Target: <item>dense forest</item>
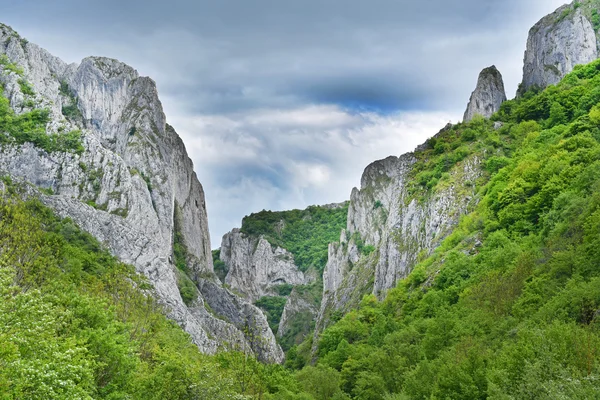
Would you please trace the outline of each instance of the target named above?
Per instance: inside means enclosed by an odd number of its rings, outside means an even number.
[[[24,200],[17,187],[5,177],[6,190],[0,205],[0,397],[4,399],[326,399],[600,399],[600,90],[600,60],[577,68],[558,85],[506,102],[490,121],[479,118],[465,124],[458,124],[428,141],[426,149],[418,152],[411,190],[419,197],[431,196],[442,185],[451,184],[448,172],[472,154],[482,154],[485,176],[474,184],[481,200],[473,213],[464,217],[451,236],[380,302],[372,295],[365,296],[358,309],[349,313],[321,334],[313,356],[309,342],[290,350],[285,366],[259,364],[249,355],[241,353],[200,354],[186,333],[167,319],[152,296],[152,287],[129,266],[118,262],[98,242],[67,219],[60,219],[35,199]],[[308,244],[312,237],[301,214],[285,224],[302,227],[289,236],[272,231],[273,223],[262,227],[245,218],[243,230],[250,234],[263,233],[292,251],[304,267],[324,265],[320,251],[302,256],[295,240]],[[338,240],[339,231],[324,240]]]

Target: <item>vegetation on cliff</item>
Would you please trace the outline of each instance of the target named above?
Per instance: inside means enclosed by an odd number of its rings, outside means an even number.
[[[531,92],[519,99],[506,102],[492,119],[503,124],[494,128],[492,122],[478,120],[449,129],[428,142],[429,146],[419,154],[414,190],[416,196],[444,184],[443,166],[461,159],[455,155],[460,147],[484,149],[487,176],[477,186],[481,200],[476,210],[464,218],[454,232],[433,255],[416,266],[410,276],[389,293],[383,303],[369,295],[364,298],[359,309],[349,313],[321,335],[318,344],[318,365],[338,371],[340,391],[354,399],[472,399],[561,398],[582,399],[597,398],[600,384],[600,149],[600,60],[578,68],[559,84],[539,93]],[[288,365],[298,365],[298,359],[289,361]]]
[[[241,232],[250,235],[263,235],[272,244],[286,249],[294,255],[295,264],[304,272],[314,266],[321,274],[327,262],[329,243],[338,241],[341,229],[345,228],[348,210],[348,203],[340,207],[312,206],[304,210],[296,210],[276,212],[264,210],[245,217],[242,222]]]

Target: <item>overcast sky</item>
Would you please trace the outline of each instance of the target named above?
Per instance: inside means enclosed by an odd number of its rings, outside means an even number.
[[[244,215],[264,209],[281,210],[348,200],[352,186],[359,186],[362,170],[372,161],[410,151],[449,122],[459,122],[480,70],[495,63],[504,76],[508,96],[513,98],[520,76],[528,29],[543,16],[560,6],[565,0],[295,0],[176,0],[92,1],[70,0],[0,0],[2,22],[69,63],[91,55],[106,56],[122,60],[156,81],[167,118],[183,138],[206,193],[212,248],[219,247],[222,234],[239,225]]]

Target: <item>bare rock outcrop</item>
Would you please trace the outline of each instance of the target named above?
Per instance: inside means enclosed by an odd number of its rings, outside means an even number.
[[[278,294],[274,290],[279,286],[284,284],[293,285],[301,285],[309,282],[303,272],[295,265],[293,255],[282,247],[272,246],[263,236],[257,237],[249,236],[241,233],[239,229],[233,229],[232,231],[224,235],[221,244],[220,259],[229,267],[224,283],[253,303],[263,296]]]
[[[494,65],[483,70],[479,75],[476,88],[471,95],[467,108],[464,114],[463,121],[467,122],[473,119],[476,115],[480,115],[487,119],[499,110],[502,103],[507,100],[502,75]]]
[[[577,65],[586,64],[598,58],[598,42],[596,32],[587,15],[587,10],[594,5],[592,1],[581,2],[577,1],[569,5],[565,5],[543,18],[530,29],[524,58],[523,79],[519,89],[520,94],[533,87],[542,88],[557,83]]]

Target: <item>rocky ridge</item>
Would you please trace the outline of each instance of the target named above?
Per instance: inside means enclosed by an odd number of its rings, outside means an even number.
[[[43,201],[63,217],[69,217],[105,244],[120,260],[132,264],[150,279],[160,301],[169,309],[169,315],[185,329],[202,351],[213,353],[226,343],[234,343],[254,351],[262,360],[280,362],[283,356],[261,310],[238,298],[219,285],[212,287],[211,282],[216,281],[213,270],[204,194],[183,143],[173,128],[167,124],[154,82],[150,78],[142,77],[132,68],[116,60],[98,57],[85,58],[80,64],[67,64],[36,45],[26,41],[9,27],[0,24],[0,53],[4,67],[0,80],[12,108],[18,113],[41,108],[49,110],[48,134],[81,130],[84,150],[81,154],[66,152],[47,152],[31,144],[4,146],[0,153],[0,172],[32,183],[52,194],[43,196]],[[195,301],[187,307],[178,289],[182,279],[191,279],[198,289]],[[203,306],[206,295],[236,303],[235,312],[227,308],[210,312]],[[183,275],[174,265],[173,248],[177,237],[185,249],[185,264],[188,273]],[[180,215],[182,221],[176,233],[175,215]]]
[[[361,179],[361,189],[354,188],[351,195],[347,228],[341,232],[340,242],[330,244],[328,261],[323,278],[323,297],[316,324],[315,337],[328,325],[332,315],[337,312],[344,313],[357,306],[364,294],[372,293],[381,299],[389,289],[395,286],[399,280],[407,276],[419,259],[428,255],[451,233],[461,217],[471,211],[477,203],[473,184],[481,174],[480,159],[474,155],[460,162],[450,173],[451,183],[428,198],[420,199],[408,191],[408,181],[417,158],[413,152],[397,157],[392,156],[373,163],[366,168]]]

